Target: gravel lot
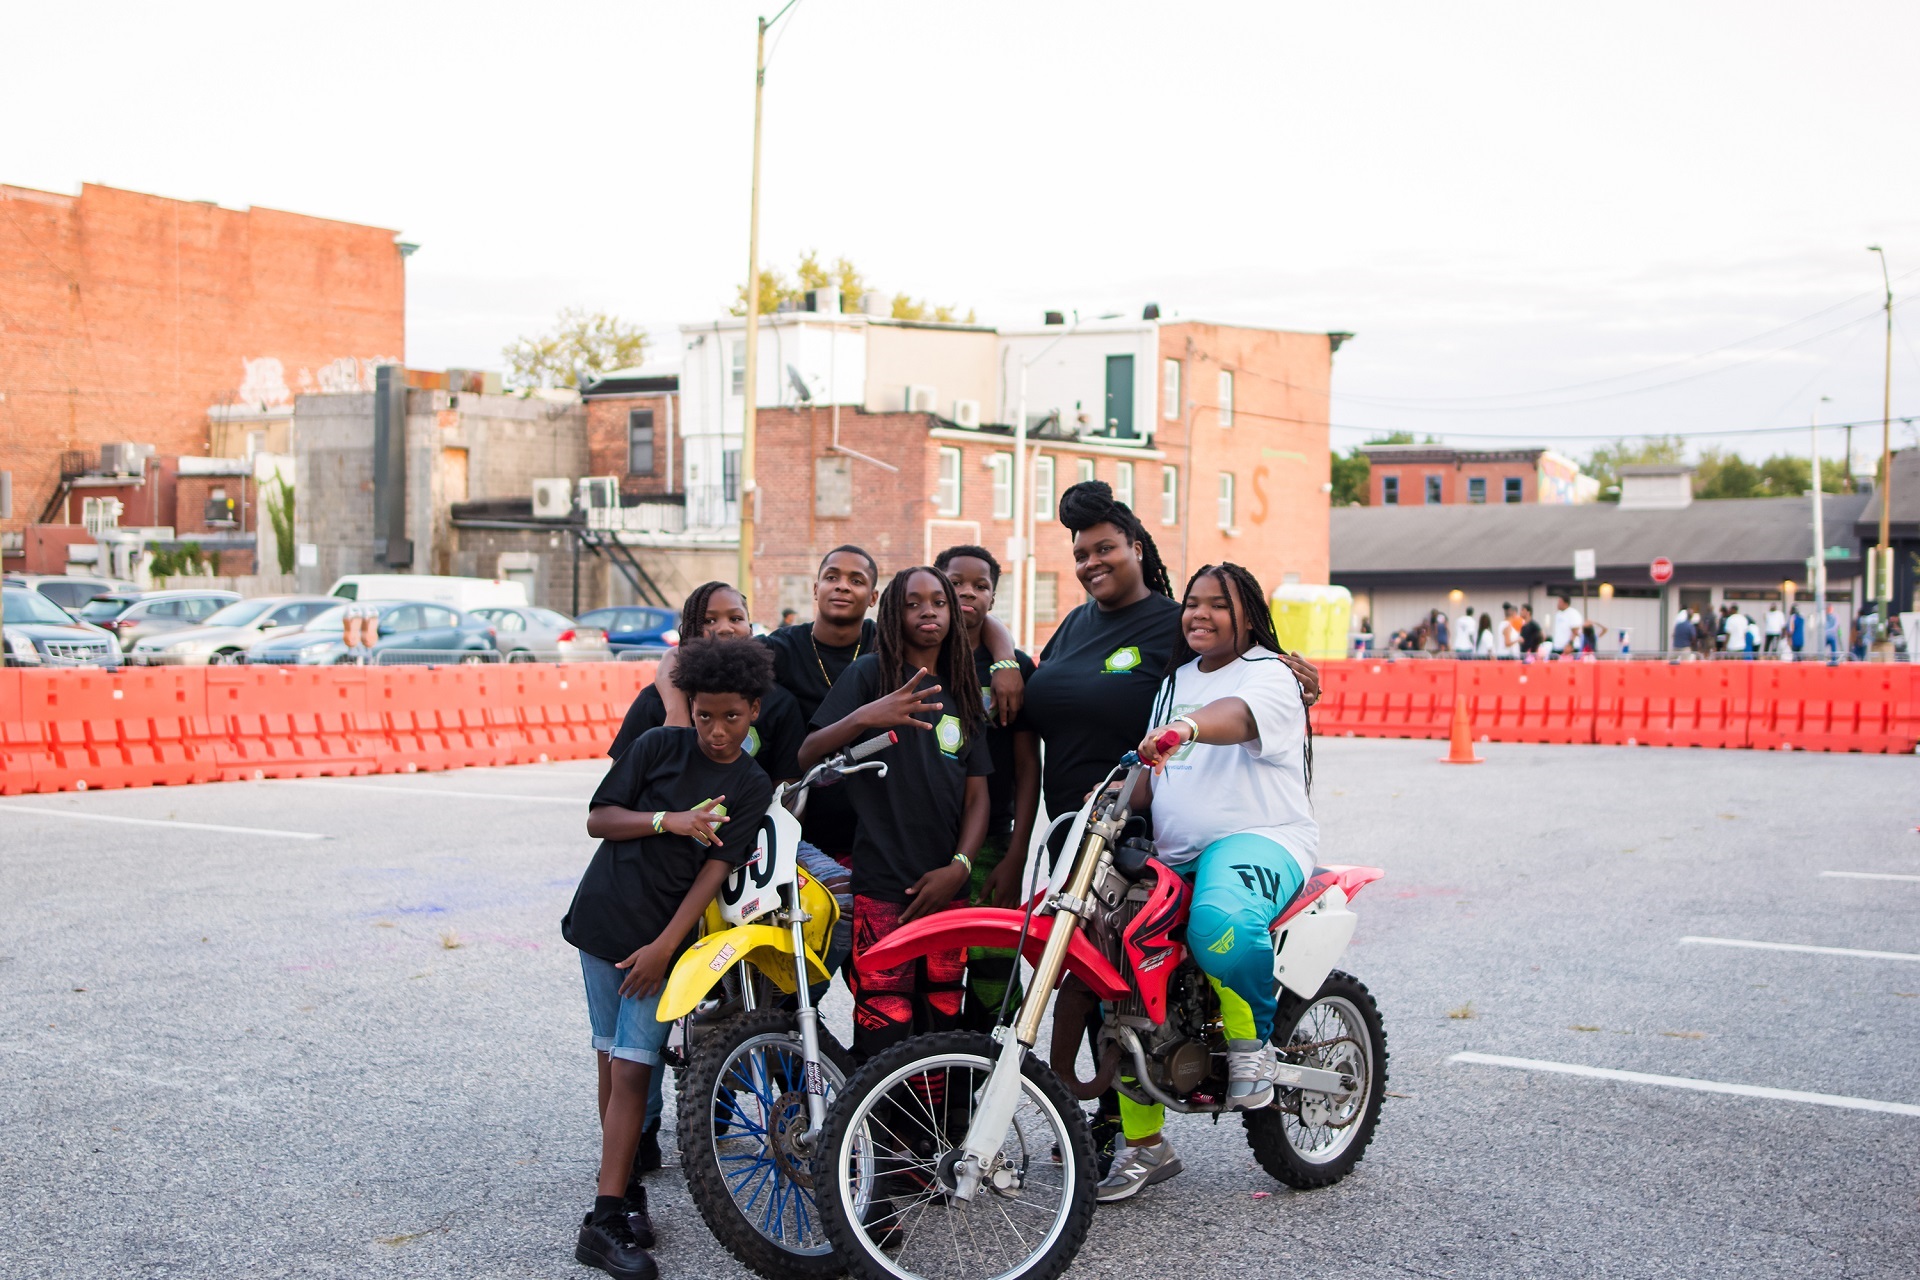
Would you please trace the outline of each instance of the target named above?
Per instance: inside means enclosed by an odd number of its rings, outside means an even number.
[[[1134,1278],[1146,1268],[1187,1276],[1913,1277],[1920,1264],[1920,1116],[1449,1062],[1464,1051],[1920,1105],[1920,961],[1682,944],[1698,936],[1920,954],[1920,881],[1831,878],[1826,870],[1920,876],[1920,763],[1911,758],[1483,744],[1486,765],[1447,769],[1434,742],[1329,740],[1319,743],[1317,786],[1326,860],[1380,864],[1389,876],[1357,899],[1362,926],[1346,963],[1381,1000],[1393,1056],[1388,1107],[1358,1173],[1331,1191],[1294,1195],[1257,1171],[1236,1124],[1177,1117],[1169,1131],[1188,1172],[1121,1209],[1102,1211],[1074,1275]],[[587,856],[583,804],[601,770],[584,762],[443,774],[23,797],[0,801],[0,1273],[11,1276],[588,1276],[570,1257],[598,1153],[579,966],[556,926]],[[694,1214],[670,1155],[654,1182],[664,1276],[740,1275]],[[836,992],[829,1021],[846,1036],[847,1000]]]

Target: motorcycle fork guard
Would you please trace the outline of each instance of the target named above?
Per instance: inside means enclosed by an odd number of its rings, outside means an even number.
[[[670,1022],[692,1011],[732,968],[745,963],[767,977],[785,994],[794,995],[799,985],[796,981],[795,946],[791,929],[768,924],[747,924],[708,934],[688,949],[675,964],[662,991],[657,1017]],[[809,947],[805,950],[807,984],[826,982],[830,976],[819,956]]]

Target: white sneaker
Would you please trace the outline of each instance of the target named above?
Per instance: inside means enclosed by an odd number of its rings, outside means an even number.
[[[1101,1203],[1112,1203],[1132,1197],[1145,1187],[1170,1179],[1183,1170],[1183,1166],[1163,1134],[1160,1142],[1151,1146],[1124,1146],[1115,1156],[1107,1176],[1096,1184],[1096,1200]]]
[[[1278,1075],[1278,1060],[1271,1046],[1263,1042],[1252,1040],[1228,1041],[1228,1072],[1229,1088],[1227,1101],[1230,1109],[1253,1110],[1264,1108],[1273,1103]]]

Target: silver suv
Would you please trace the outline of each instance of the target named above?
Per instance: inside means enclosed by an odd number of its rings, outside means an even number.
[[[130,650],[137,641],[146,637],[199,626],[220,609],[241,599],[238,593],[222,590],[178,589],[146,592],[134,591],[103,593],[95,596],[79,609],[77,616],[83,621],[106,629],[115,635],[122,650]]]

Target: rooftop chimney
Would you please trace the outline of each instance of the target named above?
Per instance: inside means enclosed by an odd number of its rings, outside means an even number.
[[[1064,324],[1064,314],[1059,311],[1047,311],[1044,315],[1044,324],[1048,326],[1056,326]]]
[[[1143,309],[1142,318],[1147,321],[1157,321],[1160,317],[1160,309],[1157,303],[1147,303]]]

